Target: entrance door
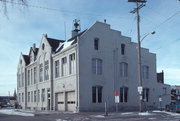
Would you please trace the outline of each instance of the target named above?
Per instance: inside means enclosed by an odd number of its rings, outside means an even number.
[[[67,92],[67,111],[75,111],[75,92],[73,91],[69,92]]]
[[[57,96],[57,107],[58,111],[65,111],[65,105],[64,101],[65,97],[64,99],[64,93],[58,93]]]

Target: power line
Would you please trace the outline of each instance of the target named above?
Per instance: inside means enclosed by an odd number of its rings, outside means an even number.
[[[180,42],[177,40],[180,40],[180,38],[178,38],[170,42],[172,44],[167,43],[163,46],[158,47],[160,48],[158,48],[154,50],[159,50],[163,48],[168,47],[172,45],[177,42]]]
[[[180,14],[180,11],[177,11],[177,12],[173,14],[169,17],[166,19],[161,23],[152,29],[154,30],[158,28],[165,23],[170,20],[178,14]]]
[[[23,2],[23,3],[11,1],[5,0],[0,0],[0,2],[9,3],[10,4],[24,6],[30,7],[34,8],[47,10],[60,12],[64,13],[63,12],[65,13],[78,14],[92,15],[97,16],[103,16],[101,15],[95,14],[93,13],[83,12],[79,12],[75,11],[77,12],[72,11],[62,10],[54,8],[50,8],[42,6],[35,5],[29,4],[27,4]]]

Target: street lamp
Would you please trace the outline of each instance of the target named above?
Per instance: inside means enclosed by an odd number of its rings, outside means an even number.
[[[151,32],[146,34],[141,40],[141,43],[148,35],[152,34],[152,35],[156,33],[157,32],[153,31]]]
[[[141,43],[147,36],[153,34],[151,35],[155,34],[155,31],[151,31],[153,32],[148,33],[143,37],[141,38],[143,39],[139,38],[138,41],[138,72],[139,84],[138,89],[140,101],[140,106],[139,104],[140,112],[144,111],[142,109],[143,98],[142,100],[142,97],[143,88],[142,83],[142,78],[141,65],[142,65],[141,62]]]

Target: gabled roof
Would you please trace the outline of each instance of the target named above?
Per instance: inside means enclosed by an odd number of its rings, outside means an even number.
[[[86,30],[85,30],[81,32],[80,33],[73,37],[66,41],[71,41],[75,39],[77,39],[77,37],[82,35]]]
[[[61,43],[66,41],[62,40],[59,40],[51,38],[47,38],[47,40],[51,47],[52,47],[52,51],[55,51],[59,45]]]
[[[77,37],[81,36],[86,30],[84,30],[84,31],[80,33],[73,37],[61,44],[59,44],[59,45],[56,49],[56,53],[67,48],[72,45],[76,43],[77,43]]]
[[[37,55],[39,48],[36,48],[34,54]]]
[[[30,59],[28,55],[22,55],[25,61],[25,62],[27,66],[30,62]]]

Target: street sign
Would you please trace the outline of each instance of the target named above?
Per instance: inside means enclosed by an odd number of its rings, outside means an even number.
[[[115,103],[119,103],[119,96],[115,96]]]
[[[161,96],[160,98],[159,96],[159,102],[163,101],[162,100]]]
[[[138,91],[141,95],[142,94],[143,88],[142,86],[138,86]]]
[[[118,91],[114,91],[114,95],[117,96],[119,96],[119,92]]]

